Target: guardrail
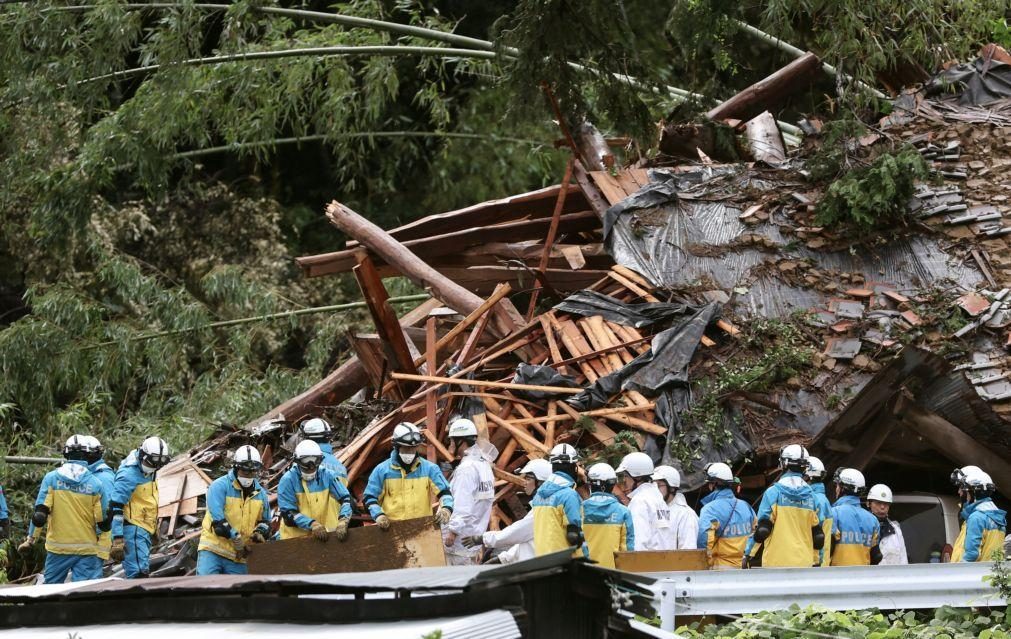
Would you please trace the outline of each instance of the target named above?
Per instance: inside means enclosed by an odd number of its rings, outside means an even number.
[[[661,620],[661,629],[673,632],[676,616],[733,615],[785,609],[794,604],[802,606],[817,604],[833,610],[854,610],[874,608],[885,610],[933,609],[946,605],[959,607],[1007,605],[1005,600],[983,579],[991,573],[992,563],[948,563],[944,564],[916,564],[901,566],[867,566],[812,568],[768,568],[744,570],[666,572],[647,574],[658,580],[654,586],[656,607]]]

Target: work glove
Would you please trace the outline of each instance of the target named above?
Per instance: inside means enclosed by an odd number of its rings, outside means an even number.
[[[109,553],[112,560],[116,562],[122,562],[125,555],[125,543],[124,538],[118,537],[113,539]]]
[[[338,520],[334,533],[338,540],[342,542],[346,540],[348,535],[348,529],[349,521],[346,517]]]
[[[380,514],[375,520],[376,523],[381,530],[385,530],[389,529],[391,523],[389,518],[384,514]]]
[[[317,521],[313,521],[311,525],[311,535],[318,541],[323,542],[327,542],[329,538],[329,533],[324,525]]]
[[[479,534],[474,536],[464,536],[461,540],[462,545],[467,548],[475,548],[483,545],[483,538]]]
[[[26,552],[30,549],[34,542],[34,538],[28,537],[17,547],[18,552],[21,553]]]
[[[236,552],[240,554],[244,552],[246,545],[245,541],[241,535],[237,535],[231,538],[231,542]]]
[[[265,543],[267,540],[270,533],[269,525],[262,523],[255,527],[251,536],[251,541],[255,543]]]
[[[440,506],[434,516],[434,523],[437,527],[441,527],[448,523],[452,515],[452,511],[444,506]]]

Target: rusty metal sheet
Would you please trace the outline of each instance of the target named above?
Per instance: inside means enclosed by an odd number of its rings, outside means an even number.
[[[341,542],[334,539],[324,543],[309,537],[272,542],[254,547],[248,561],[249,574],[290,574],[295,573],[314,574],[348,572],[362,572],[414,567],[445,566],[444,546],[440,531],[434,527],[430,517],[391,522],[390,530],[384,531],[375,526],[350,529],[347,541]]]

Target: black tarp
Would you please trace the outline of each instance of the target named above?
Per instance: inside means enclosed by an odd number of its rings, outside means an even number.
[[[1011,97],[1011,65],[999,61],[977,58],[976,60],[951,67],[934,76],[925,88],[928,95],[957,93],[959,105],[983,106],[998,100]]]
[[[565,312],[589,317],[599,315],[609,322],[638,328],[673,319],[698,310],[698,307],[687,303],[649,303],[627,304],[609,296],[590,290],[581,290],[569,296],[553,308]]]
[[[513,378],[514,383],[521,384],[575,388],[581,387],[574,378],[558,373],[553,367],[520,363],[517,368]],[[528,400],[534,401],[558,397],[558,394],[541,391],[515,390],[514,394]]]

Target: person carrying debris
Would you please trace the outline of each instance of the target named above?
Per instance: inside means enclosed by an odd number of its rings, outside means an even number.
[[[312,440],[305,440],[296,445],[292,467],[282,476],[278,486],[277,502],[281,518],[280,539],[289,539],[312,535],[317,541],[327,542],[332,532],[340,542],[347,538],[349,521],[352,514],[350,493],[337,475],[323,465],[323,453],[320,446]]]
[[[818,457],[808,456],[808,467],[804,475],[812,490],[819,515],[823,520],[822,528],[825,538],[824,546],[816,552],[815,561],[816,566],[828,566],[831,558],[831,550],[833,521],[832,506],[826,494],[824,480],[826,472],[823,462]]]
[[[867,500],[870,511],[878,520],[880,531],[879,547],[882,557],[879,565],[904,565],[908,564],[907,552],[902,532],[898,522],[887,518],[893,498],[891,489],[883,484],[877,484],[870,488],[867,495]]]
[[[830,566],[878,565],[881,559],[881,552],[879,548],[880,526],[876,518],[860,505],[860,495],[866,487],[864,476],[860,471],[852,468],[841,468],[836,471],[834,478],[837,499],[832,508],[833,524],[831,556]]]
[[[481,535],[465,537],[462,542],[465,547],[476,548],[505,549],[488,563],[508,564],[536,557],[534,546],[534,512],[531,507],[525,516],[499,531],[488,530]],[[515,472],[524,482],[523,490],[529,496],[533,496],[542,484],[547,481],[552,473],[552,464],[545,459],[533,459]]]
[[[85,443],[85,460],[90,471],[101,481],[106,492],[110,497],[110,514],[112,496],[114,487],[115,471],[104,462],[104,448],[99,440],[93,436],[83,436]],[[99,535],[99,557],[103,562],[110,559],[112,540],[112,532],[110,528],[103,531],[104,525],[100,525],[98,531]]]
[[[299,428],[303,439],[314,441],[318,444],[323,454],[322,466],[337,476],[344,486],[348,486],[348,473],[346,468],[334,454],[331,442],[333,431],[331,424],[325,419],[317,417],[306,420],[301,423]]]
[[[62,583],[70,573],[74,582],[102,578],[102,561],[99,557],[98,531],[104,524],[109,504],[109,496],[100,480],[89,471],[86,462],[86,448],[84,436],[74,435],[67,440],[63,452],[66,461],[61,467],[46,474],[41,484],[28,532],[28,537],[17,549],[22,552],[27,551],[37,539],[41,528],[46,527],[46,557],[44,571],[44,584]]]
[[[431,492],[436,494],[440,504],[434,515],[434,523],[440,527],[449,522],[454,506],[454,502],[450,487],[439,466],[423,458],[419,453],[422,449],[423,439],[421,432],[414,424],[403,422],[394,427],[392,440],[393,448],[390,458],[382,462],[372,471],[363,494],[363,503],[378,526],[384,530],[389,528],[391,520],[402,520],[433,516]]]
[[[1002,553],[1006,529],[1006,512],[1000,509],[993,503],[992,498],[995,488],[993,480],[986,472],[975,466],[968,466],[953,473],[952,477],[959,489],[959,495],[965,504],[962,509],[963,525],[952,551],[951,562],[968,562],[991,561],[996,553]]]
[[[699,517],[700,525],[697,546],[706,550],[709,567],[716,569],[741,569],[746,543],[754,530],[757,518],[750,504],[737,498],[735,494],[735,478],[729,465],[721,462],[706,465],[705,472],[709,494],[702,499],[702,509]]]
[[[616,471],[607,463],[598,463],[590,467],[586,473],[592,496],[583,501],[583,522],[589,558],[604,567],[615,568],[614,552],[634,551],[634,526],[631,512],[612,494],[617,481]]]
[[[110,514],[112,521],[112,545],[109,556],[115,561],[121,561],[127,578],[143,578],[150,574],[150,552],[158,527],[159,495],[155,472],[170,462],[169,446],[160,437],[148,437],[121,463],[115,477],[110,506]]]
[[[764,492],[758,511],[755,530],[747,543],[742,567],[812,567],[816,551],[823,547],[825,538],[822,527],[823,521],[818,512],[810,486],[805,482],[802,473],[807,469],[809,456],[807,450],[799,444],[791,444],[782,449],[780,455],[780,467],[784,471],[779,480]]]
[[[535,555],[539,556],[575,547],[585,553],[582,525],[581,499],[575,488],[576,479],[579,475],[578,468],[578,454],[575,448],[568,444],[558,444],[551,449],[548,459],[552,466],[552,474],[538,489],[531,503],[534,520],[534,541]]]
[[[468,418],[455,419],[449,426],[448,435],[450,444],[449,449],[458,464],[452,474],[450,488],[455,500],[452,515],[442,531],[448,565],[472,565],[480,562],[481,552],[463,544],[463,538],[479,535],[488,530],[495,493],[494,488],[494,476],[491,465],[497,455],[497,449],[489,443],[483,442],[481,447],[477,441],[478,433],[476,425]]]
[[[699,528],[699,517],[688,504],[684,496],[680,491],[680,474],[674,467],[667,465],[656,466],[652,477],[653,481],[657,486],[669,507],[671,516],[671,528],[674,536],[675,550],[693,550],[698,548],[697,543]]]
[[[206,494],[207,511],[204,517],[198,551],[196,575],[233,574],[244,574],[248,572],[246,558],[253,544],[266,542],[270,533],[270,509],[266,490],[257,479],[257,475],[262,468],[262,461],[257,449],[249,445],[239,446],[232,456],[233,466],[231,470],[211,483]]]
[[[654,465],[648,454],[640,452],[633,452],[624,457],[616,470],[617,474],[623,478],[623,488],[629,499],[628,507],[633,517],[635,550],[676,550],[675,536],[671,526],[671,512],[658,487],[653,481]]]

